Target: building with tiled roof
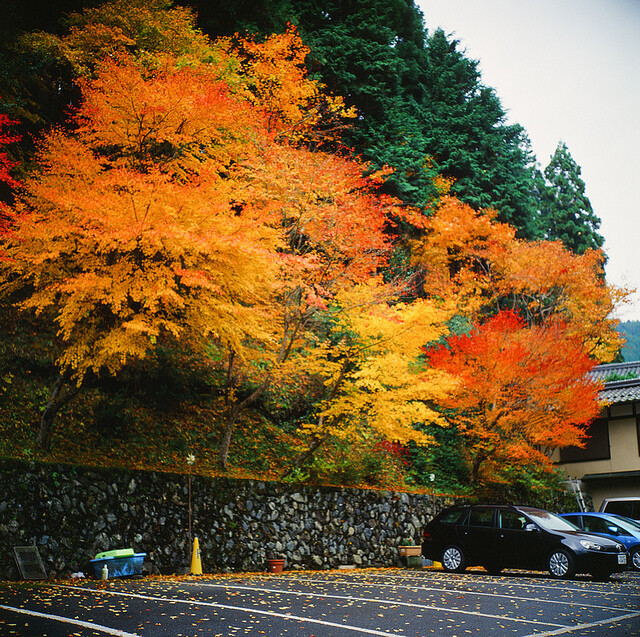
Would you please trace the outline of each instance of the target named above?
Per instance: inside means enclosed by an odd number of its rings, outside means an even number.
[[[584,448],[571,447],[556,452],[554,459],[564,473],[590,495],[596,511],[604,498],[631,496],[640,496],[640,361],[602,365],[594,369],[591,376],[605,383],[601,396],[604,406],[600,415],[590,426],[588,432],[589,437]]]
[[[633,401],[640,401],[640,361],[632,361],[634,362],[618,363],[602,365],[595,368],[591,375],[594,379],[605,382],[605,387],[600,398],[609,403],[621,403]]]

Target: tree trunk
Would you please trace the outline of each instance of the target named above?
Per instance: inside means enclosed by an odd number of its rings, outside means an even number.
[[[228,458],[233,431],[239,415],[242,411],[255,402],[267,389],[272,381],[271,372],[267,372],[266,378],[253,393],[240,402],[234,398],[229,408],[226,424],[221,443],[221,447],[216,462],[219,470],[226,471]],[[302,317],[291,330],[285,328],[285,333],[277,359],[276,365],[283,363],[289,356],[296,336],[305,325],[311,315]],[[233,368],[236,357],[235,352],[230,351],[225,391],[225,400],[230,401],[230,390],[233,384]]]
[[[307,460],[311,458],[317,449],[330,438],[331,434],[327,433],[323,436],[315,439],[308,449],[299,455],[292,464],[293,466],[284,473],[283,477],[290,475],[294,470],[302,466]]]
[[[478,480],[479,472],[480,467],[486,458],[487,456],[481,454],[477,454],[473,462],[472,467],[470,485],[476,485]]]
[[[223,435],[220,450],[217,459],[217,466],[219,470],[226,471],[228,458],[233,431],[239,415],[242,411],[255,402],[261,396],[271,383],[271,379],[269,375],[258,388],[250,395],[242,401],[234,401],[230,407],[228,412],[227,421]]]
[[[219,470],[226,471],[228,458],[232,436],[236,421],[240,410],[236,404],[228,415],[226,425],[224,430],[220,448],[217,460],[217,466]]]
[[[38,449],[45,451],[50,449],[51,438],[55,416],[62,407],[73,399],[79,393],[80,388],[75,386],[64,393],[62,391],[65,384],[69,379],[70,374],[66,372],[60,374],[52,389],[49,400],[43,411],[40,421],[38,433],[36,439],[36,445]]]
[[[330,438],[331,434],[326,431],[322,436],[316,437],[314,441],[310,444],[308,449],[301,454],[294,460],[292,468],[283,475],[287,476],[294,470],[302,466],[308,459],[312,457],[316,450]],[[341,386],[351,362],[348,358],[343,363],[339,374],[334,384],[328,397],[329,401],[335,398]],[[324,421],[324,416],[320,415],[318,421],[318,431],[322,432]]]

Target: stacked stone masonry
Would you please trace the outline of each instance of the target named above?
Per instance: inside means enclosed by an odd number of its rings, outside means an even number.
[[[188,573],[193,538],[198,536],[204,572],[265,570],[268,555],[284,555],[287,569],[327,569],[350,564],[358,566],[390,566],[398,563],[397,546],[408,538],[419,544],[421,527],[433,516],[432,500],[428,494],[325,487],[159,473],[40,464],[5,460],[0,462],[0,579],[18,578],[12,547],[37,545],[49,577],[66,577],[78,571],[92,576],[89,561],[99,552],[116,548],[130,548],[147,554],[144,570],[149,573]],[[438,509],[451,503],[442,498],[437,498]]]

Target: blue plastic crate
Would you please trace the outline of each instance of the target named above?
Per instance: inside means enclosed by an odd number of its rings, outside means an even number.
[[[93,566],[95,575],[98,579],[101,577],[103,566],[106,565],[108,569],[108,574],[109,578],[142,575],[142,566],[147,553],[136,553],[131,556],[117,557],[108,557],[90,560],[90,562]]]

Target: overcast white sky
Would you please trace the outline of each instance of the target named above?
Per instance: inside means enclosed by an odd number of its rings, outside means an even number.
[[[636,288],[631,304],[621,308],[617,315],[623,320],[640,320],[640,180],[638,155],[640,151],[640,0],[416,0],[430,33],[440,27],[460,41],[467,57],[479,60],[483,83],[495,89],[511,121],[521,124],[527,131],[539,163],[544,169],[560,140],[566,143],[571,154],[581,168],[587,194],[594,210],[602,221],[600,232],[605,239],[605,250],[608,256],[607,280],[614,285]]]

